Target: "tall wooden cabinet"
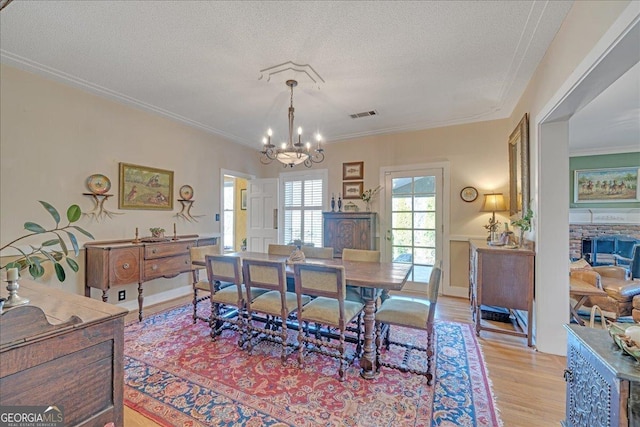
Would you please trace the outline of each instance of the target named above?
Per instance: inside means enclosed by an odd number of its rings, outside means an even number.
[[[534,291],[534,251],[527,248],[510,249],[497,246],[489,246],[485,240],[470,240],[470,295],[476,332],[478,336],[481,330],[486,330],[528,337],[528,346],[532,346],[532,322]],[[512,312],[514,320],[513,325],[515,329],[496,328],[481,319],[481,305],[494,306],[506,308]],[[526,320],[517,314],[517,310],[526,311]]]
[[[375,250],[375,235],[377,214],[374,212],[323,212],[324,230],[324,247],[334,247],[334,257],[341,258],[343,248],[357,249]]]

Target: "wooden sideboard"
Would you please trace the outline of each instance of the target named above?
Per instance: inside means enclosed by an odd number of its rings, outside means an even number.
[[[497,246],[491,246],[484,240],[470,240],[470,296],[477,336],[481,330],[486,330],[514,335],[527,337],[528,346],[532,346],[532,323],[534,292],[534,264],[535,254],[533,250],[526,248],[509,249]],[[501,328],[492,326],[481,318],[481,305],[494,306],[506,308],[512,312],[514,320],[513,329]],[[524,323],[516,310],[526,310],[526,319]]]
[[[53,288],[25,279],[20,279],[19,295],[30,300],[31,304],[5,309],[0,318],[0,406],[57,406],[63,408],[64,426],[102,427],[111,422],[118,427],[123,426],[123,391],[124,381],[123,354],[125,309]]]
[[[120,240],[85,243],[86,272],[85,281],[85,296],[90,297],[92,287],[103,291],[102,298],[104,302],[108,302],[108,290],[114,286],[138,283],[138,293],[139,319],[142,320],[143,306],[143,282],[159,278],[170,278],[191,270],[189,249],[194,246],[216,245],[218,237],[205,237],[201,238],[195,235],[178,236],[177,240],[168,240],[153,242],[144,242],[136,243]]]
[[[341,258],[343,248],[357,249],[375,250],[375,235],[377,214],[374,212],[350,213],[340,212],[323,212],[324,230],[324,247],[334,247],[334,257]]]
[[[637,362],[630,356],[623,354],[605,330],[573,325],[564,325],[568,331],[567,352],[567,365],[564,376],[567,383],[566,392],[566,418],[562,425],[568,427],[595,427],[604,426],[635,427],[640,425],[640,375]]]

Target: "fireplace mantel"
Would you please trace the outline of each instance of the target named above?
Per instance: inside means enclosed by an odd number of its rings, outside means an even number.
[[[571,208],[569,214],[569,224],[640,224],[640,208]]]

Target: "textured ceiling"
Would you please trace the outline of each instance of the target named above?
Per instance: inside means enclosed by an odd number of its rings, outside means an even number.
[[[121,102],[152,111],[238,142],[258,147],[267,127],[273,127],[275,138],[285,138],[289,92],[283,81],[293,77],[301,82],[293,94],[297,125],[303,126],[307,135],[318,129],[327,141],[508,117],[573,2],[567,1],[481,1],[323,2],[89,1],[15,1],[0,12],[0,54],[4,63],[52,77]],[[289,62],[310,65],[321,78],[314,82],[308,69],[302,72],[291,69],[269,75],[259,70]],[[376,110],[377,116],[352,119],[350,114]]]

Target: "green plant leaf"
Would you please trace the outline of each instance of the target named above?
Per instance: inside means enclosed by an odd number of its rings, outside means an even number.
[[[64,282],[65,278],[66,280],[66,275],[64,269],[61,264],[57,263],[54,264],[56,275],[57,277],[60,282]]]
[[[56,228],[60,221],[60,216],[58,212],[53,206],[48,203],[43,201],[39,201],[42,205],[50,214],[52,216],[56,223]]]
[[[47,231],[43,228],[43,227],[38,224],[31,222],[25,222],[24,224],[24,228],[29,231],[36,233],[43,233]]]
[[[67,232],[68,237],[72,244],[74,251],[75,256],[77,257],[79,254],[79,248],[77,240],[74,234],[65,230],[66,234]]]
[[[63,253],[64,253],[65,256],[68,256],[68,249],[66,244],[64,240],[56,233],[60,241],[60,245]]]
[[[34,279],[36,279],[43,276],[44,274],[44,269],[40,264],[38,259],[34,263],[29,266],[29,272]]]
[[[48,240],[42,243],[42,246],[53,246],[59,244],[59,239],[50,239],[52,240]]]
[[[72,223],[78,221],[81,217],[81,210],[79,206],[74,204],[69,207],[67,211],[67,218],[71,224]]]
[[[49,252],[45,251],[41,251],[42,254],[50,261],[54,263],[56,262],[56,260]]]
[[[69,266],[74,272],[78,272],[79,268],[79,266],[76,261],[70,258],[66,258],[66,261]]]
[[[71,226],[88,237],[93,240],[94,238],[92,234],[82,228],[78,226]]]

